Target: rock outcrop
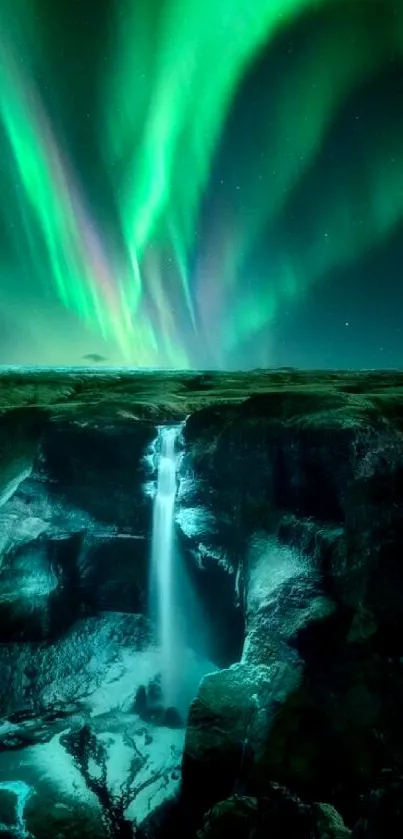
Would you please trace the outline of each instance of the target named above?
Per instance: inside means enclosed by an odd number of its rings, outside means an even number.
[[[182,517],[186,527],[186,505],[196,521],[214,520],[214,529],[188,528],[188,538],[201,556],[216,553],[238,577],[243,595],[246,634],[241,667],[246,668],[239,697],[236,667],[204,679],[190,711],[183,763],[185,798],[202,798],[200,810],[236,793],[241,782],[243,794],[261,799],[267,782],[282,784],[309,803],[326,801],[340,810],[351,828],[359,821],[360,803],[371,788],[381,788],[385,770],[397,777],[401,770],[401,727],[398,720],[403,680],[401,634],[403,614],[401,603],[403,576],[400,555],[403,538],[403,453],[402,416],[396,394],[336,392],[305,393],[287,391],[253,397],[239,406],[213,407],[191,417],[186,429],[187,492],[182,493]],[[260,668],[266,668],[265,721],[251,737],[250,727],[256,714]],[[231,715],[231,696],[240,713]],[[244,713],[244,695],[250,703]]]

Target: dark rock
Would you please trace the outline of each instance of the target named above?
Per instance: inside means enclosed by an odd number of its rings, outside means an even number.
[[[147,588],[149,558],[151,554],[151,542],[149,538],[131,533],[118,533],[109,535],[87,534],[83,548],[80,571],[80,590],[83,603],[91,613],[102,611],[134,613],[146,614],[148,605]]]
[[[134,712],[137,713],[140,717],[144,716],[147,710],[147,694],[145,686],[141,685],[137,689],[134,706]]]
[[[206,814],[202,828],[197,834],[198,839],[220,839],[225,836],[230,836],[234,839],[246,839],[250,836],[252,831],[254,836],[258,837],[259,833],[256,829],[259,817],[259,804],[257,799],[249,797],[233,796],[233,797],[219,803],[211,810]]]
[[[165,709],[162,719],[161,724],[169,728],[177,728],[179,729],[184,727],[184,723],[179,712],[175,708],[170,706]]]
[[[156,725],[163,725],[166,711],[162,699],[160,680],[157,679],[150,682],[148,686],[140,686],[137,691],[133,710],[146,722],[150,722]]]
[[[137,690],[133,708],[134,712],[138,714],[144,721],[153,723],[154,725],[163,726],[174,729],[179,729],[184,727],[184,722],[178,710],[174,706],[164,707],[160,679],[155,679],[147,686],[141,685]]]
[[[270,784],[267,788],[265,797],[258,798],[234,795],[216,805],[205,817],[203,827],[198,833],[198,839],[218,839],[225,836],[233,836],[239,839],[249,839],[250,835],[258,839],[264,839],[268,836],[279,839],[285,836],[291,836],[295,839],[310,839],[314,834],[315,824],[311,809],[286,789],[276,784]]]
[[[249,793],[262,795],[260,777],[281,781],[305,796],[340,803],[343,812],[350,815],[350,804],[395,756],[390,731],[401,737],[401,727],[396,718],[401,646],[401,547],[403,540],[401,509],[403,504],[401,416],[396,412],[387,424],[370,396],[358,401],[345,394],[280,393],[254,397],[237,410],[205,409],[199,420],[193,416],[184,432],[187,444],[184,462],[188,477],[182,503],[191,510],[197,508],[200,522],[214,510],[215,531],[199,529],[195,538],[210,555],[228,556],[228,580],[230,586],[237,566],[243,581],[246,639],[243,654],[244,664],[270,666],[275,662],[294,667],[301,673],[300,686],[281,699],[275,711],[267,694],[270,724],[262,736],[260,758],[254,753],[248,768]],[[218,743],[222,717],[220,703],[204,703],[204,682],[190,712],[184,760],[184,791],[190,778],[189,796],[197,795],[196,787],[205,788],[214,800],[231,794],[235,760],[228,759],[228,744],[239,737],[242,711],[237,720],[226,719],[232,733],[224,727],[223,743]],[[219,769],[217,778],[205,755],[210,748]],[[239,699],[235,688],[231,686],[235,704]],[[244,555],[239,567],[239,546]],[[331,752],[332,767],[326,766]],[[216,691],[222,698],[224,686]]]
[[[17,800],[15,795],[6,789],[0,789],[0,832],[3,837],[4,833],[4,827],[13,828],[17,827],[17,810],[16,808]]]
[[[360,804],[360,814],[353,830],[353,836],[357,839],[384,839],[386,828],[391,836],[400,836],[403,828],[403,778],[390,771],[383,772],[380,781],[380,786],[362,797]]]
[[[49,412],[42,408],[34,406],[28,408],[17,408],[9,410],[0,416],[0,460],[1,464],[0,479],[0,499],[2,503],[13,493],[21,481],[25,479],[30,472],[34,463],[42,436],[48,423]]]
[[[118,530],[149,535],[151,524],[151,503],[144,491],[144,483],[150,478],[149,469],[144,458],[148,447],[156,435],[153,425],[137,422],[130,414],[127,418],[116,416],[106,417],[84,422],[60,420],[49,424],[42,442],[42,454],[39,474],[42,480],[46,480],[49,491],[55,499],[62,499],[69,505],[84,510],[96,521],[114,525]]]
[[[8,552],[4,558],[0,572],[0,640],[41,640],[58,636],[70,626],[80,615],[80,593],[78,567],[79,557],[82,545],[82,533],[56,539],[40,538]]]
[[[29,720],[35,719],[37,715],[37,710],[31,706],[26,706],[25,708],[21,708],[8,715],[8,719],[10,723],[17,724]]]
[[[332,805],[321,803],[313,805],[313,813],[315,825],[315,839],[351,839],[352,835],[352,831],[346,827],[342,818]]]
[[[233,563],[226,561],[225,555],[218,554],[214,549],[202,549],[206,539],[206,533],[202,528],[201,533],[196,533],[191,540],[181,530],[179,544],[185,563],[191,590],[197,593],[197,604],[202,605],[205,622],[205,630],[202,639],[198,632],[189,633],[189,644],[204,655],[207,648],[210,653],[210,657],[218,667],[227,667],[241,657],[245,631],[245,618],[242,606],[243,592],[243,576],[241,566],[234,557]]]
[[[259,799],[252,797],[234,795],[224,801],[218,803],[204,817],[203,826],[197,833],[198,839],[218,839],[229,836],[239,839],[265,839],[269,836],[278,839],[288,836],[298,839],[350,839],[352,832],[346,827],[339,813],[330,804],[316,804],[308,806],[295,796],[291,795],[288,790],[275,784],[270,784],[265,797]]]
[[[26,825],[30,836],[37,837],[41,839],[55,839],[59,837],[65,839],[107,839],[108,834],[101,820],[100,814],[95,807],[79,802],[71,802],[57,801],[43,793],[32,798],[26,805]]]
[[[183,761],[183,788],[185,796],[191,797],[195,805],[204,810],[211,802],[225,798],[235,789],[249,789],[258,786],[269,745],[269,734],[278,708],[297,689],[300,677],[298,668],[284,664],[271,666],[237,664],[228,669],[206,676],[202,681],[197,698],[193,702],[189,712]]]

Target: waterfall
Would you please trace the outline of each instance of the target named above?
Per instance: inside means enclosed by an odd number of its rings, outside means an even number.
[[[161,686],[163,698],[166,705],[174,705],[177,699],[179,688],[182,646],[177,591],[177,568],[174,532],[175,499],[177,490],[177,467],[178,463],[177,442],[182,429],[182,424],[174,427],[159,427],[156,446],[157,458],[157,485],[154,500],[152,542],[151,583],[151,602],[156,620],[158,640],[161,651]]]

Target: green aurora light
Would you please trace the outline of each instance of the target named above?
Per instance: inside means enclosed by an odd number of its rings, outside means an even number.
[[[370,245],[387,237],[401,218],[403,207],[403,162],[401,130],[392,123],[383,133],[375,130],[363,149],[356,148],[343,173],[336,165],[314,192],[321,210],[292,245],[275,232],[290,203],[310,173],[337,121],[356,91],[376,77],[392,56],[403,54],[403,10],[392,0],[357,2],[325,0],[183,0],[121,0],[111,6],[108,57],[100,87],[97,121],[100,151],[116,210],[116,233],[111,237],[100,223],[85,189],[85,178],[69,155],[68,145],[42,93],[44,78],[51,79],[52,72],[44,47],[43,30],[29,0],[2,0],[0,15],[0,110],[2,154],[7,163],[11,208],[21,273],[53,296],[94,335],[98,334],[124,363],[142,366],[230,366],[244,345],[272,326],[286,301],[296,301],[335,266],[354,260]],[[252,151],[245,166],[245,150],[234,156],[237,170],[235,194],[215,200],[211,179],[226,128],[257,61],[298,25],[311,26],[311,34],[289,58],[286,71],[269,80],[267,114],[260,114],[259,131],[252,134]],[[262,238],[271,242],[275,255],[272,269],[256,258]],[[361,182],[365,182],[365,205],[353,211]],[[213,208],[208,220],[201,223],[207,200]],[[365,213],[365,234],[354,224]],[[1,269],[4,277],[10,266],[6,258]]]

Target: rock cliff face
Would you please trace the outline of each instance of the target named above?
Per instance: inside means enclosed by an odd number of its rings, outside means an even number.
[[[146,836],[255,837],[292,835],[296,837],[380,837],[400,830],[403,787],[403,732],[400,712],[403,699],[403,376],[396,374],[311,374],[281,370],[277,373],[106,375],[59,374],[15,375],[2,379],[0,429],[0,713],[0,822],[41,839],[49,835],[131,836],[135,828]],[[202,679],[191,705],[185,732],[178,717],[158,707],[159,652],[148,617],[148,582],[152,521],[153,442],[159,424],[184,420],[176,516],[177,540],[187,574],[208,621],[207,646],[216,669]],[[14,802],[24,802],[23,815],[10,815]],[[155,696],[152,705],[140,709],[140,697]],[[49,811],[49,801],[56,796],[58,809]],[[189,638],[197,654],[198,637]]]
[[[245,616],[245,639],[241,664],[205,678],[190,711],[184,753],[184,795],[199,802],[201,811],[241,790],[249,796],[264,797],[268,782],[280,783],[307,802],[326,801],[340,809],[350,826],[363,824],[367,796],[384,789],[386,777],[400,778],[402,735],[399,710],[403,688],[402,647],[402,570],[400,555],[403,536],[403,453],[402,421],[396,396],[331,392],[305,394],[284,391],[250,398],[238,407],[206,410],[202,419],[195,414],[187,423],[187,467],[193,478],[182,504],[194,510],[194,520],[211,515],[215,522],[214,534],[205,534],[201,525],[197,538],[202,555],[211,551],[224,558],[227,546],[240,574]],[[231,529],[231,507],[237,512]]]

